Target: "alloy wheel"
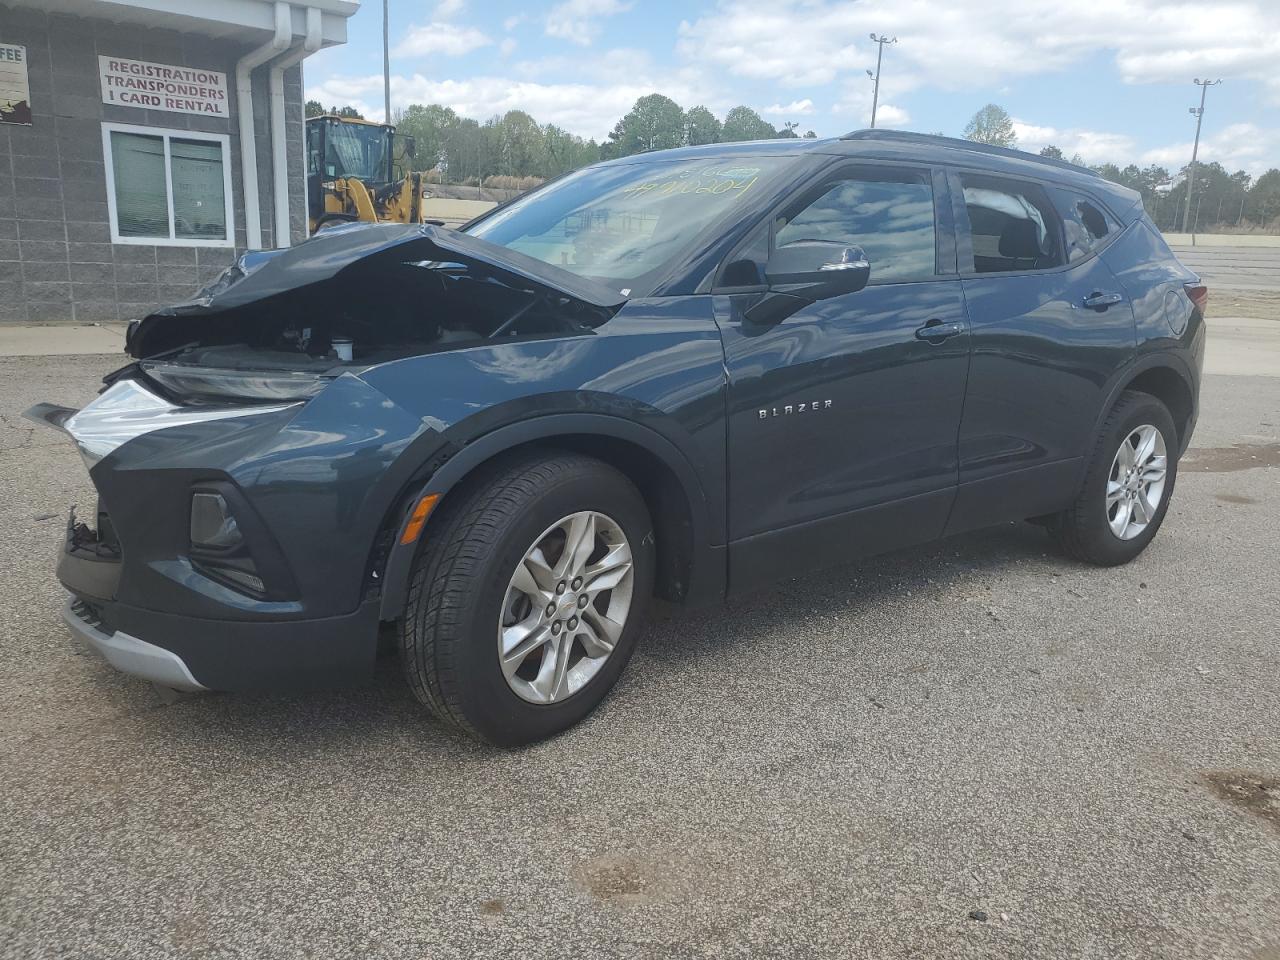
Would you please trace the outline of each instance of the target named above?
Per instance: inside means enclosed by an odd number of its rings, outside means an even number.
[[[498,629],[498,655],[502,671],[512,691],[526,701],[542,704],[558,703],[575,694],[599,672],[612,653],[624,629],[631,606],[634,576],[631,547],[620,525],[605,514],[585,510],[563,518],[546,529],[530,547],[514,571],[504,598]]]
[[[1164,436],[1155,426],[1145,424],[1132,429],[1122,441],[1113,461],[1107,483],[1105,504],[1109,525],[1114,535],[1123,540],[1130,540],[1140,535],[1155,518],[1162,499],[1167,474],[1167,451]]]

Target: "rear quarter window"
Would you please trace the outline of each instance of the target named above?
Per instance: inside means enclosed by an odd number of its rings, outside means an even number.
[[[1119,225],[1099,203],[1083,195],[1062,191],[1055,191],[1055,199],[1062,217],[1066,242],[1068,261],[1074,262],[1097,252],[1106,245],[1119,229]]]

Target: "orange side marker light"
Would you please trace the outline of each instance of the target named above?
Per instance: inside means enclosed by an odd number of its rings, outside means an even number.
[[[400,545],[410,545],[418,540],[427,520],[440,498],[440,494],[426,494],[419,499],[400,538]]]

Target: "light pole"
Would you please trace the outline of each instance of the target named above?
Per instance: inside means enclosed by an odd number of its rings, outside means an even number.
[[[871,116],[870,127],[874,129],[878,104],[878,94],[883,53],[883,48],[886,43],[893,44],[897,42],[897,37],[880,36],[870,33],[870,39],[878,44],[877,63],[874,75],[868,74],[872,76],[874,85],[873,100],[873,106]]]
[[[384,107],[385,111],[384,122],[388,124],[392,123],[390,102],[389,57],[388,0],[383,0],[383,48],[384,70]]]
[[[1196,130],[1191,161],[1188,176],[1188,188],[1184,205],[1183,226],[1183,231],[1186,232],[1189,224],[1191,205],[1191,196],[1194,189],[1195,171],[1205,100],[1208,87],[1222,83],[1220,79],[1212,80],[1195,78],[1193,82],[1201,88],[1201,98],[1199,108],[1193,107],[1189,108],[1189,112],[1197,117]],[[1195,233],[1193,225],[1192,232],[1192,245],[1195,246]]]

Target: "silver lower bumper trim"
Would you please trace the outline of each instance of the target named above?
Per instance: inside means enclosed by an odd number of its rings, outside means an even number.
[[[82,618],[73,608],[74,599],[69,599],[62,609],[62,616],[71,633],[118,670],[177,690],[198,691],[207,689],[196,681],[182,659],[174,653],[120,631],[108,633]]]

